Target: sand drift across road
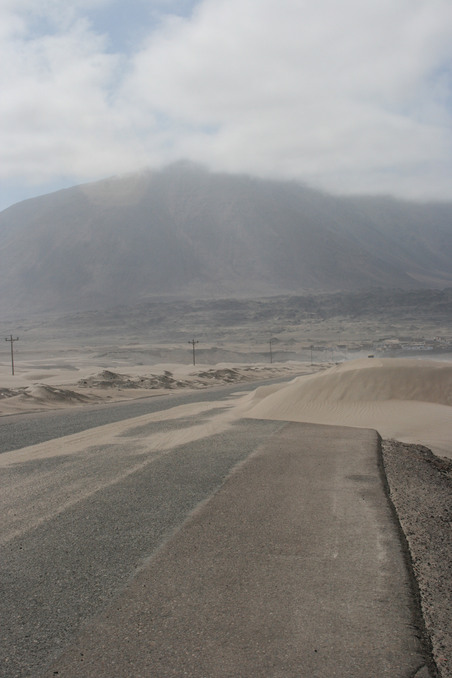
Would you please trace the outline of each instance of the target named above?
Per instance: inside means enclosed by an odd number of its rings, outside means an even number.
[[[33,676],[97,677],[236,676],[328,677],[428,676],[428,654],[421,644],[422,622],[418,616],[397,527],[384,490],[378,433],[357,422],[359,397],[363,414],[369,415],[372,392],[383,407],[391,397],[375,388],[386,365],[366,360],[359,379],[350,364],[228,400],[188,404],[114,423],[0,455],[4,522],[2,531],[5,637],[0,673],[5,678]],[[414,366],[393,364],[397,387],[392,405],[425,405]],[[319,417],[328,413],[325,394],[343,408],[347,405],[356,428],[289,421],[316,409]],[[450,405],[441,401],[447,396],[448,373],[429,366],[437,386],[429,391],[427,404],[440,408],[446,430]],[[340,386],[335,374],[348,371]],[[428,434],[427,417],[418,432]],[[305,396],[309,379],[311,398]]]

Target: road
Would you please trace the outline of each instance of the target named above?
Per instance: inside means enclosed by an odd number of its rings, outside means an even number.
[[[55,439],[45,444],[45,454],[39,459],[27,459],[27,448],[1,454],[3,466],[0,470],[0,490],[2,521],[1,596],[2,637],[0,661],[0,677],[37,676],[70,640],[84,622],[109,604],[145,561],[184,521],[193,509],[215,492],[233,467],[252,452],[269,430],[277,430],[281,424],[239,424],[226,432],[218,425],[219,433],[169,448],[173,435],[178,442],[201,421],[208,420],[216,431],[215,421],[224,409],[222,399],[239,390],[236,386],[165,398],[152,398],[132,403],[120,403],[111,408],[95,408],[91,414],[98,423],[122,421],[120,434],[114,443],[99,442],[96,428],[91,430],[92,437],[68,455],[68,438],[55,438],[63,430],[73,433],[82,429],[86,411],[73,411],[68,425],[60,412],[31,415],[25,428],[26,416],[8,417],[15,424],[17,437],[23,435],[23,429],[32,431],[31,443],[35,444],[43,436]],[[217,409],[191,417],[178,411],[177,418],[166,421],[163,409],[199,401],[208,409],[214,398]],[[144,451],[140,439],[151,440],[169,436],[169,442]],[[19,455],[26,455],[20,463],[8,463]],[[157,421],[147,421],[148,415],[157,417]]]
[[[104,432],[116,427],[112,439],[74,436],[42,444],[42,454],[27,457],[26,450],[4,453],[1,471],[2,525],[2,634],[0,674],[3,678],[50,676],[110,678],[184,676],[216,676],[352,677],[413,676],[425,663],[413,623],[413,601],[398,536],[383,491],[378,464],[378,441],[375,432],[251,420],[225,421],[226,404],[220,401],[214,406],[206,402],[195,411],[179,409],[171,420],[164,412],[104,427]]]
[[[89,406],[79,406],[52,411],[0,416],[0,453],[43,442],[55,438],[73,434],[88,429],[154,412],[158,412],[163,410],[192,402],[214,401],[229,397],[231,393],[247,392],[258,386],[287,381],[287,377],[244,384],[236,384],[186,393],[170,392],[166,395],[142,398],[135,400]]]

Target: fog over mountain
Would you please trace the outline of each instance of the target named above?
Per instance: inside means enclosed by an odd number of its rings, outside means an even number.
[[[221,297],[244,297],[368,290],[378,287],[407,289],[422,288],[442,288],[452,285],[452,203],[420,203],[399,201],[391,198],[331,196],[290,182],[271,181],[243,176],[211,173],[195,165],[180,163],[158,171],[149,171],[75,187],[16,204],[0,213],[1,314],[109,308],[118,304],[133,304],[150,298]]]

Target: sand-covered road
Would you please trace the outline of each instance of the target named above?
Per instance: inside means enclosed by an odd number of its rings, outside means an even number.
[[[2,484],[2,547],[7,556],[2,578],[5,593],[6,653],[1,670],[5,678],[33,675],[57,655],[85,622],[115,598],[144,561],[183,523],[194,508],[213,495],[233,467],[263,443],[263,439],[287,426],[288,421],[375,429],[395,443],[385,443],[383,454],[390,494],[405,535],[419,591],[424,621],[441,678],[452,676],[452,608],[450,582],[452,555],[451,522],[452,492],[452,430],[452,380],[450,364],[400,360],[369,360],[352,362],[298,378],[288,384],[264,387],[249,395],[211,402],[196,402],[111,423],[0,455],[0,476]],[[419,445],[428,445],[438,456],[423,452]]]
[[[229,398],[231,394],[248,393],[251,388],[250,384],[234,383],[230,385],[213,386],[202,390],[179,390],[164,392],[158,390],[152,395],[141,396],[144,391],[139,391],[139,397],[135,393],[135,398],[121,399],[122,392],[116,392],[114,397],[119,400],[79,406],[68,405],[59,408],[40,411],[23,412],[19,411],[14,414],[0,416],[0,454],[32,445],[112,424],[118,424],[119,428],[126,426],[123,421],[155,413],[159,419],[158,413],[192,403],[213,403],[218,407],[218,402]],[[278,383],[277,379],[268,381],[268,383]]]
[[[36,678],[92,616],[111,603],[152,554],[183,522],[192,510],[214,493],[231,469],[254,450],[268,430],[274,431],[282,425],[277,422],[250,422],[232,427],[220,403],[220,412],[203,403],[193,407],[176,408],[169,413],[153,415],[110,425],[0,455],[2,529],[1,533],[2,631],[0,674],[3,678]]]
[[[413,675],[427,666],[401,546],[380,477],[378,435],[373,431],[235,418],[232,404],[216,408],[203,402],[119,423],[0,456],[9,510],[3,540],[4,619],[8,620],[0,673],[5,678],[47,676],[94,678],[117,676],[257,676],[342,675],[351,678]]]

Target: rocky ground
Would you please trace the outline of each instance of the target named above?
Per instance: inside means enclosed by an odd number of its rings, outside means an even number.
[[[425,628],[426,643],[430,643],[439,678],[452,678],[452,460],[434,456],[430,450],[423,446],[405,444],[392,440],[383,441],[383,461],[389,488],[389,494],[406,540],[407,554],[414,577],[413,584],[419,596]]]

